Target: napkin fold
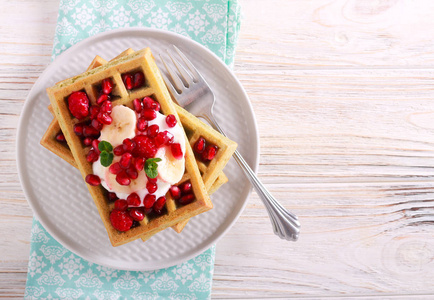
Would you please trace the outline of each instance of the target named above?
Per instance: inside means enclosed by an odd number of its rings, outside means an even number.
[[[168,268],[159,270],[134,272],[114,269],[91,263],[67,250],[53,238],[49,234],[35,218],[32,225],[30,253],[25,294],[25,299],[120,299],[210,299],[214,266],[215,246],[187,262]],[[210,49],[229,66],[233,65],[235,51],[240,25],[240,7],[237,0],[209,0],[205,1],[195,0],[87,0],[61,0],[53,47],[53,59],[74,44],[95,34],[113,29],[127,27],[147,27],[168,30],[189,37]]]

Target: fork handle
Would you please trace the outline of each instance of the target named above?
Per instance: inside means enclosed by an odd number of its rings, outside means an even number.
[[[298,238],[300,230],[300,224],[296,215],[286,209],[274,198],[258,178],[239,152],[235,150],[233,157],[241,168],[254,187],[256,191],[266,208],[272,224],[274,232],[277,235],[282,239],[296,241]],[[204,116],[214,129],[226,136],[225,132],[223,130],[218,124],[211,113]]]

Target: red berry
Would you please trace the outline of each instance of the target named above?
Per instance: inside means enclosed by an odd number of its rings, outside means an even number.
[[[116,175],[120,173],[123,170],[120,164],[118,163],[120,162],[116,162],[116,163],[111,164],[109,168],[109,172],[112,174]]]
[[[157,148],[154,143],[149,137],[141,135],[138,135],[133,138],[136,144],[136,146],[133,152],[134,155],[137,156],[143,157],[150,158],[154,157],[157,151]]]
[[[86,182],[90,185],[94,186],[98,186],[101,182],[100,177],[96,175],[92,174],[88,174],[85,179]]]
[[[140,198],[137,193],[131,193],[127,198],[126,200],[129,206],[139,206],[141,202],[140,199]]]
[[[217,152],[217,147],[213,145],[208,145],[203,152],[201,156],[203,161],[208,161],[212,160],[215,156]]]
[[[125,151],[123,147],[123,145],[119,145],[117,146],[113,149],[113,151],[114,155],[119,156],[121,156]]]
[[[103,102],[101,106],[101,112],[108,113],[106,114],[111,114],[112,110],[112,102],[109,100],[107,100]]]
[[[156,196],[155,195],[147,194],[144,199],[143,202],[145,208],[151,208],[154,204],[156,200]]]
[[[90,163],[96,162],[97,161],[99,157],[99,153],[94,149],[90,149],[86,157],[86,160]]]
[[[136,88],[137,88],[143,85],[144,81],[144,74],[141,72],[137,72],[134,74],[133,87]]]
[[[188,194],[186,195],[185,195],[178,199],[178,201],[181,205],[185,205],[191,203],[195,199],[194,194]]]
[[[136,221],[142,221],[144,218],[144,214],[143,209],[139,208],[132,208],[131,210],[130,208],[129,215]]]
[[[93,140],[90,138],[86,138],[83,140],[83,144],[86,146],[90,146],[91,145]]]
[[[137,121],[136,128],[137,126],[137,130],[141,131],[145,131],[148,123],[144,118],[139,118]]]
[[[113,202],[117,200],[118,198],[116,194],[117,193],[109,192],[108,193],[108,198],[110,202]]]
[[[141,115],[143,119],[144,117],[144,119],[149,121],[155,119],[156,117],[156,113],[155,111],[151,109],[145,109],[147,108],[143,109]]]
[[[111,117],[108,113],[100,112],[97,116],[97,120],[103,124],[108,125],[110,125],[112,122],[113,121]]]
[[[104,101],[106,101],[110,100],[111,97],[109,95],[105,94],[101,94],[97,99],[97,104],[101,105]]]
[[[138,98],[137,98],[133,100],[133,104],[134,110],[137,112],[135,113],[140,113],[142,111],[143,107],[141,100]]]
[[[156,137],[159,132],[159,126],[155,124],[148,126],[147,131],[147,135],[151,138],[152,138]]]
[[[131,152],[135,149],[136,145],[136,143],[132,140],[128,138],[127,138],[123,140],[123,148],[125,152]]]
[[[191,193],[192,189],[192,184],[189,182],[184,182],[186,183],[182,183],[179,187],[181,191],[182,194],[186,194]]]
[[[78,123],[80,124],[75,124],[73,127],[73,129],[76,135],[78,136],[82,136],[83,134],[83,130],[84,128],[82,123]]]
[[[206,146],[206,142],[204,138],[202,137],[200,137],[196,142],[194,145],[193,149],[196,153],[201,154],[204,150]]]
[[[96,119],[93,119],[91,123],[91,126],[95,128],[96,130],[101,131],[103,127],[103,124]]]
[[[58,142],[66,142],[66,140],[64,134],[61,132],[57,134],[56,137],[55,137]]]
[[[90,112],[90,119],[96,119],[97,116],[100,111],[100,110],[99,106],[95,105],[92,105],[89,110]]]
[[[126,211],[122,211],[115,209],[110,213],[110,220],[113,227],[119,231],[123,232],[128,231],[131,227],[133,223],[133,219],[131,217]]]
[[[84,136],[87,137],[95,137],[99,136],[100,132],[96,129],[94,127],[85,125],[84,127],[83,125],[83,131],[82,131]]]
[[[143,170],[146,159],[144,158],[138,157],[134,159],[134,166],[137,171],[139,171]]]
[[[138,177],[138,173],[134,166],[132,164],[126,171],[128,176],[129,176],[130,179],[137,179]]]
[[[152,194],[156,192],[158,188],[157,184],[152,182],[148,181],[146,185],[146,187],[149,193]]]
[[[126,200],[124,199],[117,199],[114,204],[115,209],[117,209],[121,211],[125,211],[128,207],[128,204]]]
[[[68,98],[68,106],[71,113],[74,117],[78,119],[82,119],[89,115],[89,100],[85,92],[73,92]]]
[[[126,169],[130,166],[132,158],[132,154],[128,152],[122,155],[120,160],[119,162],[121,167],[125,169]]]
[[[170,114],[166,116],[166,121],[167,125],[171,128],[173,128],[177,123],[176,117],[172,114]]]
[[[155,203],[154,202],[153,208],[155,212],[160,213],[164,206],[166,202],[166,198],[163,196],[161,197],[159,197]]]
[[[179,187],[174,185],[172,186],[171,186],[169,190],[171,195],[174,200],[175,198],[175,200],[180,198],[181,196],[181,191]]]
[[[172,144],[171,145],[171,151],[174,158],[178,159],[178,160],[183,158],[183,154],[182,152],[181,145],[178,143],[174,143]]]
[[[125,170],[122,171],[116,175],[116,180],[120,185],[124,185],[126,186],[130,184],[131,183],[131,179],[128,176]]]
[[[110,78],[107,78],[102,81],[102,92],[105,94],[109,94],[111,93],[113,88],[113,84]]]
[[[131,90],[133,87],[133,76],[131,74],[127,73],[122,75],[122,79],[127,90]]]

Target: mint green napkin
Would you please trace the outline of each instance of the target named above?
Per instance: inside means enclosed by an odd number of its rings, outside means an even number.
[[[25,299],[120,299],[206,299],[210,297],[214,266],[215,246],[191,260],[169,268],[145,272],[135,272],[112,269],[91,263],[70,252],[51,237],[38,221],[34,218],[31,235],[31,243]],[[228,65],[232,67],[240,23],[240,8],[237,0],[219,0],[195,1],[181,0],[172,1],[162,0],[61,0],[57,25],[54,40],[53,59],[74,44],[90,36],[116,28],[129,27],[150,27],[168,30],[187,36],[209,48]]]

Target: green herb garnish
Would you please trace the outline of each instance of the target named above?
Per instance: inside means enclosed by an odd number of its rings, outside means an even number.
[[[111,144],[109,142],[105,141],[101,141],[98,146],[98,148],[101,152],[100,155],[100,159],[101,165],[103,165],[105,167],[109,167],[113,161],[114,155],[112,152],[113,148]]]
[[[98,148],[101,152],[104,151],[108,152],[108,153],[112,151],[113,149],[112,145],[108,142],[106,141],[102,141],[98,144]]]
[[[156,178],[158,175],[158,169],[157,171],[158,166],[157,162],[161,162],[161,158],[150,158],[146,160],[144,169],[145,171],[145,172],[149,178]]]

